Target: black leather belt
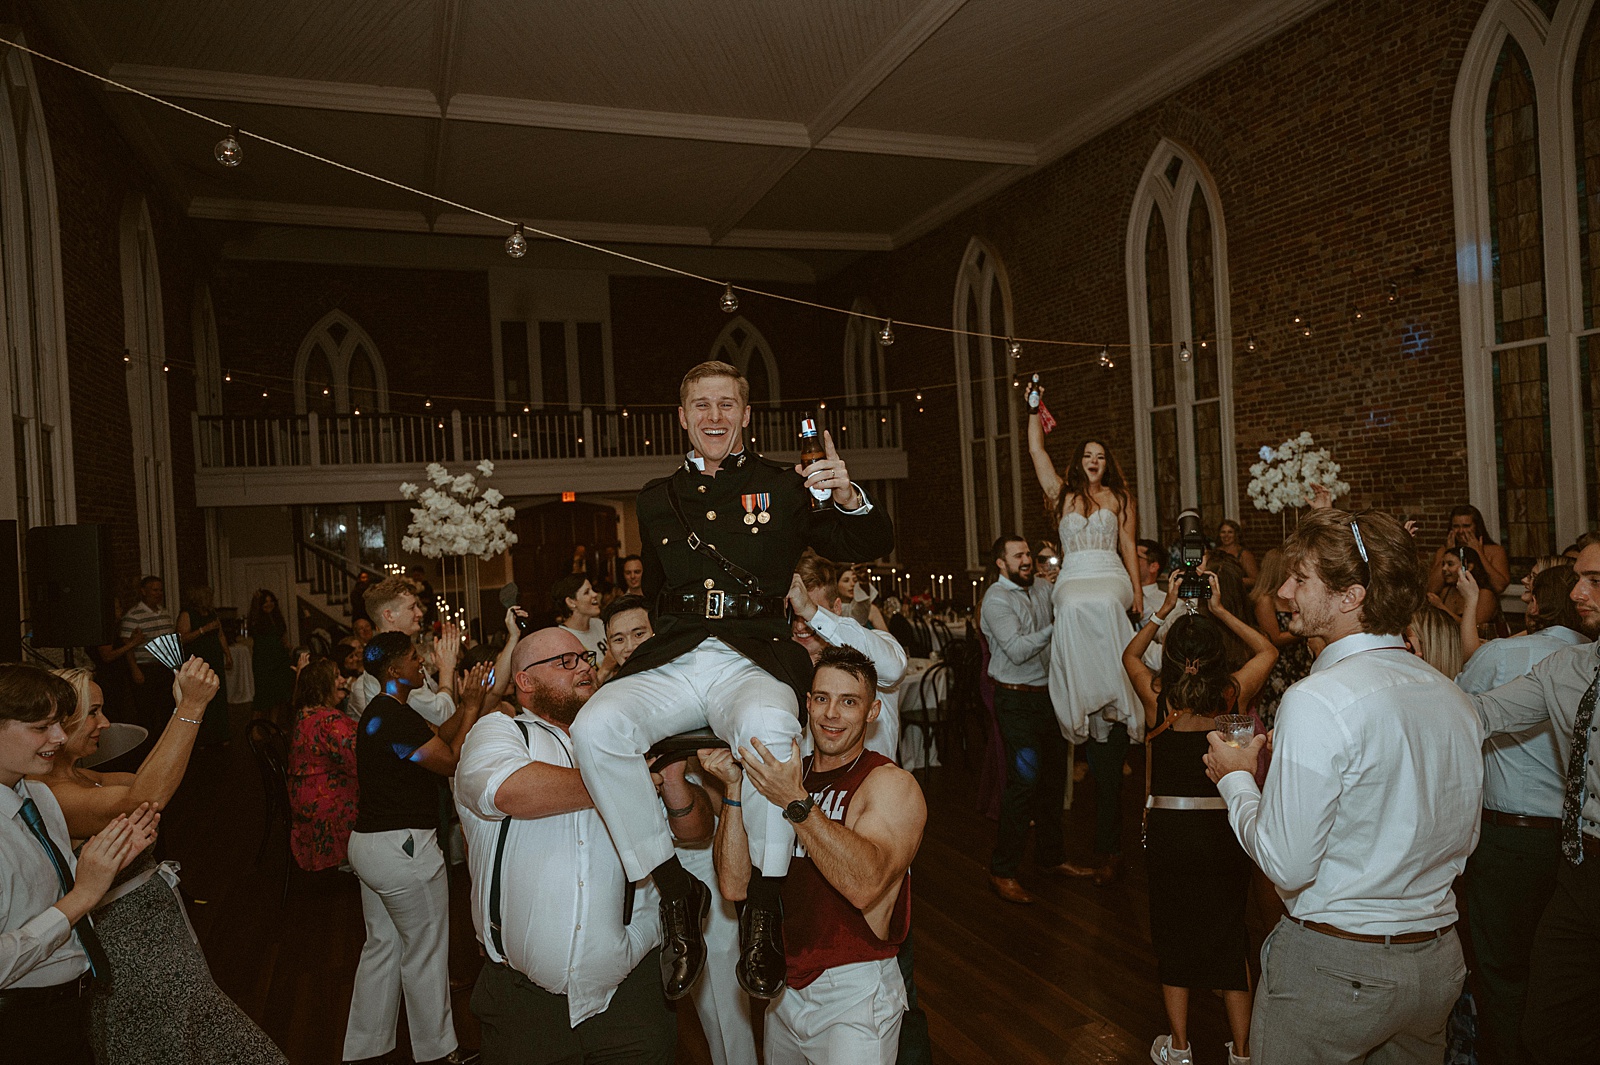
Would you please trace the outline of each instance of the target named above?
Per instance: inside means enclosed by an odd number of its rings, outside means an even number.
[[[779,618],[786,617],[786,599],[781,596],[771,596],[710,589],[704,591],[688,593],[662,593],[658,598],[657,613],[672,615],[698,616],[709,620]]]
[[[76,979],[55,985],[36,987],[13,987],[0,990],[0,1010],[20,1007],[40,1007],[48,1003],[64,999],[77,999],[88,995],[93,985],[92,975],[87,972]]]

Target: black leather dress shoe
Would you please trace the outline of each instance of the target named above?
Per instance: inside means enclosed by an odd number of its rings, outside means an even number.
[[[689,992],[703,970],[707,954],[703,934],[703,925],[709,913],[710,892],[706,885],[691,875],[692,891],[688,897],[669,901],[665,899],[660,903],[663,943],[660,952],[660,964],[664,994],[670,1000],[680,999]]]
[[[747,905],[740,916],[740,956],[736,971],[737,980],[742,989],[753,998],[769,1000],[777,997],[783,989],[786,976],[786,967],[781,914],[753,905]]]

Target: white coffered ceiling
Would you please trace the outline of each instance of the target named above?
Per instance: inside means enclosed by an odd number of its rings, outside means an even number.
[[[446,198],[585,239],[670,245],[870,251],[898,246],[1307,15],[1327,0],[52,0],[35,6],[66,58],[138,89]],[[137,96],[112,91],[107,99],[118,122],[193,217],[281,225],[464,235],[500,233],[498,225],[246,139],[246,165],[228,171],[211,160],[214,129]]]

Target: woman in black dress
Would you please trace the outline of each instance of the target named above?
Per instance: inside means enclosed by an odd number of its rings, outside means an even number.
[[[288,638],[286,619],[274,594],[268,589],[259,589],[253,597],[247,617],[248,630],[253,642],[252,666],[254,683],[253,709],[258,716],[276,717],[279,711],[287,706],[291,698],[295,676],[294,663]]]
[[[203,747],[226,744],[230,737],[226,672],[231,663],[231,656],[220,618],[213,609],[211,588],[197,585],[186,591],[183,598],[184,608],[176,620],[177,630],[187,654],[202,658],[221,682],[207,710],[197,743]]]
[[[1239,713],[1262,687],[1278,656],[1271,641],[1223,607],[1215,574],[1206,574],[1212,590],[1208,615],[1196,613],[1178,618],[1165,635],[1159,677],[1141,659],[1161,625],[1178,603],[1179,573],[1173,573],[1164,603],[1128,646],[1122,661],[1144,708],[1148,731],[1146,755],[1150,793],[1146,844],[1151,884],[1171,884],[1173,891],[1150,890],[1151,935],[1172,1033],[1155,1038],[1151,1059],[1163,1065],[1192,1065],[1193,1057],[1186,1029],[1190,989],[1221,991],[1234,1040],[1228,1044],[1230,1065],[1247,1065],[1251,1001],[1245,909],[1252,864],[1234,837],[1224,800],[1207,777],[1202,759],[1217,716]],[[1246,644],[1252,656],[1237,672],[1228,672],[1225,629]]]

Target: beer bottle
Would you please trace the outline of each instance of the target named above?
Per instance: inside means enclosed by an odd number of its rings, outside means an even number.
[[[825,445],[813,419],[806,418],[802,420],[800,436],[800,464],[803,472],[811,464],[826,457]],[[808,489],[812,496],[812,510],[826,509],[833,493],[829,489],[812,487]]]

